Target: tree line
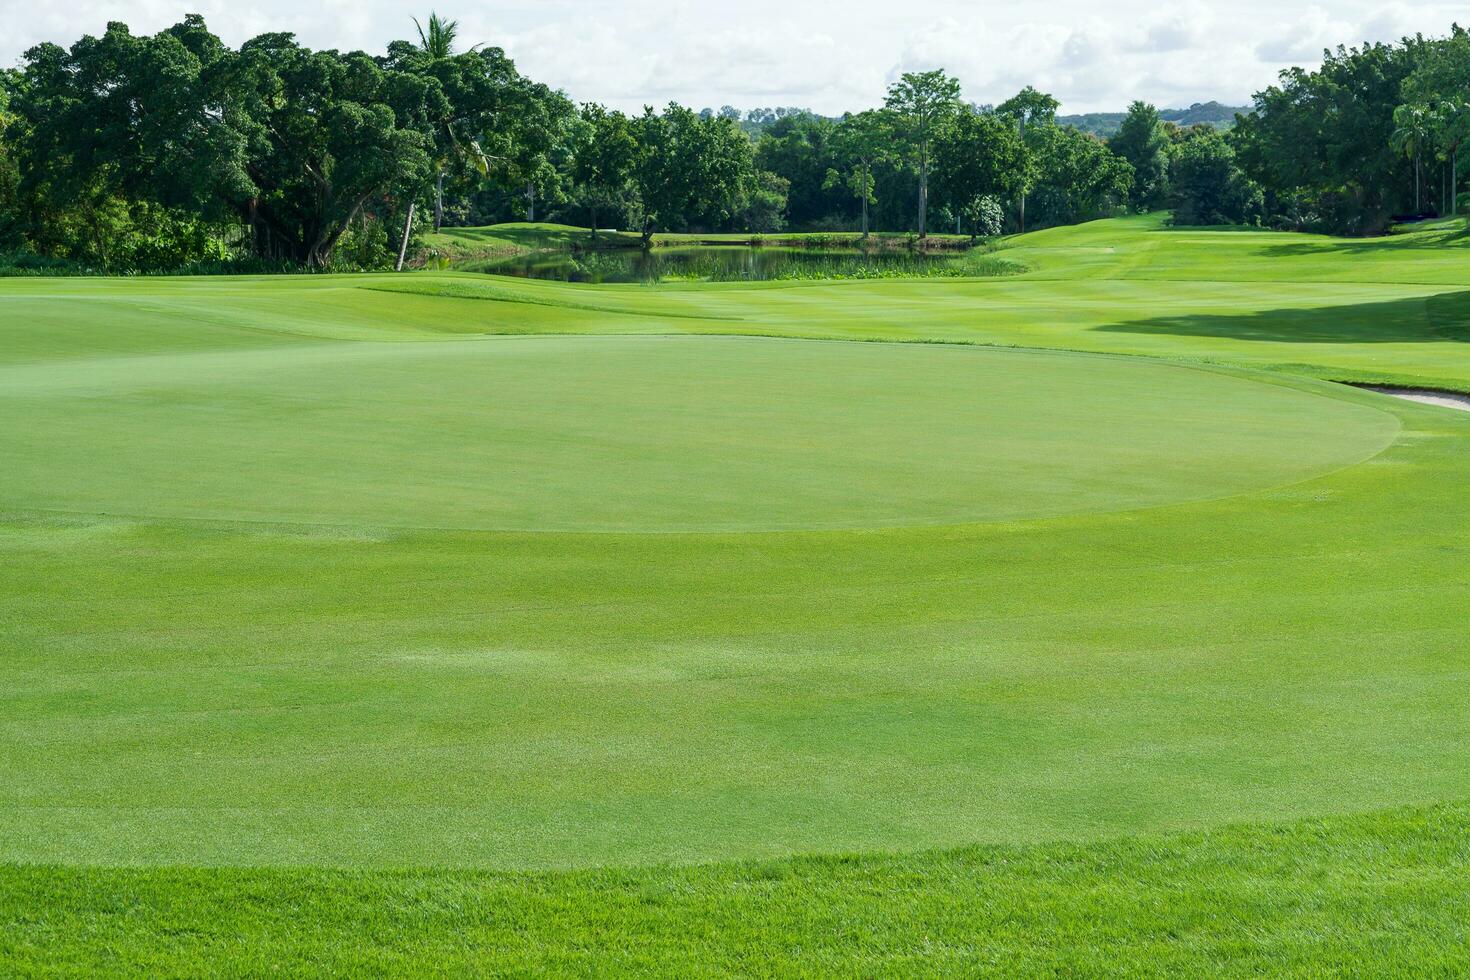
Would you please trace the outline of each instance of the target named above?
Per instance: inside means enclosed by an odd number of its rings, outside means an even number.
[[[1240,118],[1230,143],[1245,174],[1261,189],[1264,219],[1274,225],[1355,234],[1381,233],[1396,216],[1430,213],[1456,214],[1463,173],[1459,150],[1470,135],[1470,36],[1456,25],[1446,38],[1428,38],[1418,34],[1397,44],[1373,44],[1325,52],[1323,65],[1315,72],[1296,68],[1282,73],[1278,84],[1256,95],[1252,112]]]
[[[658,231],[941,231],[988,236],[1140,210],[1172,208],[1181,224],[1250,223],[1354,232],[1380,231],[1395,213],[1452,207],[1460,185],[1459,149],[1470,129],[1470,42],[1458,27],[1449,37],[1331,51],[1319,71],[1286,71],[1231,128],[1174,125],[1144,102],[1132,105],[1117,132],[1106,141],[1057,120],[1058,100],[1029,87],[998,105],[965,104],[958,81],[942,70],[904,74],[879,107],[833,119],[798,110],[697,111],[675,104],[631,114],[572,99],[522,75],[501,48],[477,46],[459,51],[456,24],[434,16],[380,55],[304,48],[291,34],[264,34],[232,49],[191,16],[154,36],[137,36],[119,22],[68,47],[42,43],[0,76],[0,253],[38,267],[52,262],[113,271],[226,268],[379,268],[400,263],[412,237],[451,224],[480,225],[509,220],[557,220],[598,229],[635,230],[647,241]]]

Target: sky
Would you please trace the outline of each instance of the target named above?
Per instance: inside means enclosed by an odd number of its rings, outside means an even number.
[[[1064,112],[1119,111],[1135,98],[1172,108],[1213,99],[1238,106],[1291,65],[1315,66],[1324,47],[1447,32],[1456,15],[1470,21],[1466,4],[1335,0],[1331,4],[1277,0],[1185,0],[1173,4],[1150,0],[1050,0],[1046,4],[955,0],[507,0],[426,0],[423,9],[395,0],[0,0],[0,65],[15,65],[30,45],[45,40],[68,44],[85,33],[100,34],[110,20],[123,20],[137,33],[156,31],[196,11],[231,45],[266,31],[291,31],[306,45],[379,52],[389,40],[413,35],[412,15],[426,16],[430,8],[460,23],[462,41],[503,46],[526,75],[565,90],[572,98],[632,110],[676,100],[693,108],[797,106],[831,114],[874,106],[901,72],[944,67],[962,80],[969,101],[997,103],[1029,83],[1059,97]]]

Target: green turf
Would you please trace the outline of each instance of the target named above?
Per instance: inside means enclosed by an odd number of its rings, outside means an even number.
[[[181,354],[31,365],[0,372],[0,408],[13,423],[0,437],[12,480],[0,499],[6,510],[372,527],[626,531],[786,530],[1000,521],[1145,507],[1299,481],[1374,456],[1397,434],[1398,420],[1384,412],[1236,377],[1130,359],[952,346],[847,344],[732,338],[547,338],[418,345],[366,344]]]
[[[1191,836],[898,855],[843,856],[639,871],[610,870],[548,875],[431,871],[0,868],[0,957],[14,973],[41,976],[405,976],[996,976],[1236,977],[1463,976],[1470,968],[1470,808],[1445,806],[1262,827],[1229,827]]]
[[[1379,972],[1453,970],[1442,949],[1458,935],[1441,845],[1399,860],[1426,833],[1463,854],[1463,807],[1334,820],[1327,838],[1257,867],[1269,829],[1119,844],[1116,839],[1469,799],[1470,417],[1325,383],[1322,379],[1385,380],[1470,391],[1468,251],[1453,227],[1368,244],[1248,231],[1170,230],[1149,216],[1038,233],[1006,244],[1033,272],[1005,280],[581,287],[454,274],[125,281],[35,280],[0,282],[0,861],[47,863],[0,873],[0,951],[36,970],[54,948],[81,973],[108,949],[141,972],[166,972],[222,950],[177,914],[248,888],[247,942],[268,943],[281,909],[307,908],[327,932],[282,954],[299,968],[383,969],[417,949],[447,972],[473,954],[499,970],[638,968],[640,954],[727,970],[953,971],[1016,962],[1045,972],[1088,950],[1158,970],[1378,957]],[[951,917],[945,888],[1008,889],[994,862],[1027,870],[1024,907],[1082,943],[1071,949]],[[927,901],[936,958],[923,961],[889,921],[818,942],[790,919],[906,895]],[[1146,888],[1174,860],[1198,873],[1179,886],[1198,910],[1232,887],[1239,922],[1183,947],[1166,898]],[[459,940],[460,912],[497,869],[546,872],[493,879],[521,932]],[[359,963],[337,938],[383,904],[428,912],[373,923],[378,948]],[[771,919],[738,930],[749,875],[785,881]],[[1295,871],[1321,880],[1325,897],[1272,931],[1259,924],[1291,901]],[[598,887],[699,897],[695,906],[601,905]],[[869,852],[871,876],[789,856]],[[718,924],[696,942],[672,933],[684,913]],[[388,868],[463,868],[435,884]],[[788,339],[946,341],[945,345],[807,343]],[[573,915],[564,947],[532,942]],[[1013,849],[936,856],[921,851],[977,844]],[[608,948],[622,929],[655,945]],[[1409,939],[1372,943],[1399,921]]]

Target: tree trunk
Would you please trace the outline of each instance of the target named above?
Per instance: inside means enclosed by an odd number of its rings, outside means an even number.
[[[598,238],[598,233],[597,210],[595,206],[590,207],[591,231],[591,240],[595,243]]]
[[[927,234],[928,177],[928,163],[926,150],[921,148],[920,186],[919,191],[919,216],[918,237],[923,240]]]
[[[441,169],[437,176],[435,209],[434,218],[434,230],[435,234],[440,233],[442,227],[443,205],[444,173]]]
[[[536,193],[534,185],[528,184],[526,190],[526,196],[528,200],[528,212],[527,221],[533,224],[536,220]]]
[[[416,202],[410,202],[408,209],[395,271],[402,272],[406,259],[406,255],[415,209]]]
[[[251,252],[256,257],[262,257],[259,238],[260,234],[258,226],[257,214],[258,198],[252,197],[248,204],[248,222]]]
[[[863,163],[862,204],[862,238],[865,242],[869,237],[869,217],[870,175],[869,166],[866,159]]]
[[[1020,193],[1019,220],[1019,230],[1021,234],[1025,234],[1026,226],[1025,212],[1026,206],[1026,192],[1024,188]],[[1026,120],[1024,109],[1019,119],[1019,131],[1023,160],[1028,151],[1025,141]]]

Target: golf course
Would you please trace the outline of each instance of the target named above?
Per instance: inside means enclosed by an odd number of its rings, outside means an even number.
[[[454,272],[194,278],[0,279],[0,960],[20,975],[120,972],[166,975],[298,973],[923,975],[939,973],[1298,974],[1455,974],[1470,969],[1470,413],[1402,400],[1354,384],[1470,392],[1470,238],[1457,220],[1370,240],[1228,228],[1178,228],[1152,213],[1009,237],[997,246],[1014,275],[860,281],[584,285]]]

